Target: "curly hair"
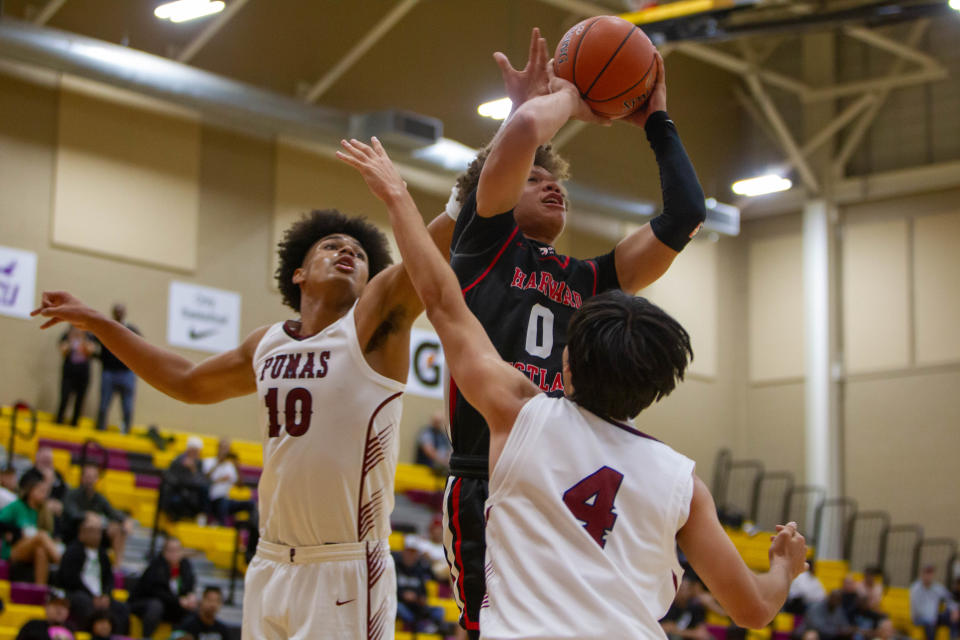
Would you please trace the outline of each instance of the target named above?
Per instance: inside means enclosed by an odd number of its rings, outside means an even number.
[[[477,189],[482,169],[491,149],[489,144],[481,150],[466,170],[457,177],[456,185],[458,190],[458,203],[462,207],[470,193]],[[562,181],[569,179],[569,163],[553,149],[551,145],[544,145],[537,148],[533,164],[550,172],[557,180]]]
[[[301,295],[300,287],[293,282],[294,271],[302,266],[311,248],[322,238],[335,234],[344,234],[356,239],[366,252],[368,260],[368,278],[372,278],[392,263],[388,242],[385,234],[363,217],[349,217],[334,208],[324,210],[314,210],[304,216],[285,231],[282,240],[278,246],[279,266],[276,271],[275,276],[285,304],[298,312],[300,311]]]

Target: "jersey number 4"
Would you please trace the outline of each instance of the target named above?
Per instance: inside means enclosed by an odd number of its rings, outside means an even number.
[[[301,436],[309,429],[312,412],[312,396],[306,388],[297,387],[290,390],[285,399],[284,406],[285,429],[290,436]],[[270,388],[265,397],[268,414],[268,437],[279,437],[281,428],[278,418],[278,388]]]
[[[575,518],[583,523],[583,527],[601,548],[605,548],[606,538],[611,531],[617,519],[617,515],[614,510],[614,502],[623,480],[623,474],[607,466],[603,466],[568,489],[563,495],[563,501]]]

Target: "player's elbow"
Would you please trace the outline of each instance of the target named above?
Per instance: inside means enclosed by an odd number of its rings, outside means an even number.
[[[726,611],[735,624],[741,627],[749,629],[762,629],[771,623],[777,612],[777,610],[770,607],[765,603],[759,600],[756,600]]]
[[[534,148],[548,141],[550,135],[542,130],[541,121],[530,103],[524,103],[515,113],[508,124],[508,131],[504,133],[519,146]]]

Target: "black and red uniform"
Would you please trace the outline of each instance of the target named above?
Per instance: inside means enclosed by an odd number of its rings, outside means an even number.
[[[526,237],[516,223],[512,211],[486,218],[477,215],[475,191],[467,196],[457,221],[451,245],[451,265],[457,276],[468,307],[476,315],[501,356],[524,373],[548,395],[563,396],[562,353],[567,343],[567,329],[571,316],[589,297],[620,287],[615,265],[614,251],[585,261],[557,254],[552,246]],[[473,637],[478,637],[480,608],[485,594],[484,565],[484,504],[488,495],[489,430],[481,414],[464,399],[451,378],[448,396],[451,437],[453,448],[444,506],[447,516],[447,550],[457,599],[462,608],[461,623]],[[665,213],[650,223],[659,239],[679,251],[699,227],[704,215],[703,193],[673,125],[663,111],[650,116],[646,130],[660,167]],[[676,215],[675,210],[693,210],[695,215]]]

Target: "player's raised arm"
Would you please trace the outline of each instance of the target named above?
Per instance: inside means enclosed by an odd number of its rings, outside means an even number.
[[[702,481],[694,474],[694,489],[687,521],[677,534],[677,541],[697,575],[702,579],[710,592],[737,625],[749,628],[762,628],[771,622],[786,600],[791,582],[806,569],[806,547],[804,537],[796,531],[796,522],[778,527],[770,548],[770,570],[764,574],[755,574],[746,565],[719,522],[712,496]]]
[[[405,268],[426,309],[427,315],[440,337],[452,375],[466,399],[483,414],[494,434],[508,432],[523,404],[539,392],[526,376],[501,359],[479,322],[467,308],[455,275],[431,239],[418,210],[404,183],[378,140],[374,138],[372,147],[355,140],[342,142],[343,151],[337,152],[339,158],[359,171],[374,194],[386,204]]]
[[[165,394],[187,403],[208,404],[257,391],[252,366],[253,352],[267,328],[257,329],[237,348],[217,355],[197,364],[173,352],[153,345],[121,324],[108,318],[87,306],[66,291],[43,292],[41,304],[31,315],[40,315],[49,319],[40,328],[45,329],[63,321],[68,322],[80,329],[92,333],[113,353],[142,379]]]
[[[663,60],[657,53],[658,79],[651,97],[644,108],[624,118],[627,122],[643,128],[656,157],[659,168],[663,207],[662,213],[635,232],[618,243],[615,253],[616,270],[622,290],[633,293],[649,285],[666,272],[673,260],[700,228],[706,216],[704,195],[691,162],[681,142],[676,127],[666,113],[666,84]]]

